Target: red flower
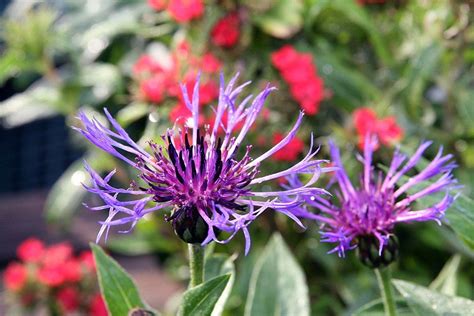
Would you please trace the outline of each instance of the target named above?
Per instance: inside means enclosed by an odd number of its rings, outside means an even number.
[[[183,123],[188,119],[192,117],[192,113],[191,112],[184,104],[180,103],[179,103],[174,106],[169,115],[169,119],[171,123],[179,122]]]
[[[51,266],[47,266],[43,267],[38,270],[38,280],[43,284],[47,286],[54,287],[56,287],[64,283],[65,279],[64,271],[63,271],[62,267],[59,263],[58,265]]]
[[[380,139],[382,143],[387,144],[401,140],[403,136],[403,131],[400,126],[399,127],[394,116],[390,116],[378,121],[377,128]]]
[[[17,291],[21,290],[26,283],[27,279],[27,270],[25,266],[17,262],[13,262],[8,265],[5,271],[3,276],[4,282],[6,289],[13,291]]]
[[[81,253],[79,257],[80,262],[89,270],[91,271],[95,271],[96,270],[96,266],[95,262],[94,257],[91,251],[85,251]]]
[[[297,159],[298,155],[303,151],[304,147],[304,143],[300,138],[294,137],[287,145],[278,151],[272,156],[274,160],[281,161],[292,161]],[[277,144],[285,137],[280,133],[275,133],[273,136],[273,144]]]
[[[30,238],[26,240],[21,244],[20,245],[17,250],[17,256],[22,260],[26,262],[36,262],[40,261],[44,253],[44,246],[43,242],[35,238]]]
[[[291,46],[289,45],[285,45],[277,51],[273,52],[271,55],[271,60],[273,65],[280,71],[286,68],[286,66],[297,60],[298,56],[298,52]]]
[[[72,256],[72,248],[70,244],[66,242],[64,242],[52,246],[46,249],[43,258],[43,264],[46,266],[53,266],[64,263],[64,262]]]
[[[140,86],[140,93],[143,98],[147,101],[154,103],[159,103],[163,100],[165,91],[165,81],[163,75],[156,75],[148,79],[141,81]]]
[[[227,111],[222,114],[220,125],[218,129],[218,133],[224,133],[225,131],[222,127],[227,128],[228,124],[228,113]],[[237,132],[241,130],[245,123],[245,120],[240,120],[233,128],[233,130]],[[210,117],[209,119],[208,117],[208,124],[209,124],[211,128],[213,128],[216,117],[216,113],[212,113]],[[256,128],[254,124],[251,128]]]
[[[377,121],[377,117],[375,112],[371,109],[367,108],[358,108],[360,109],[356,109],[353,113],[353,118],[354,124],[358,133],[362,135],[364,135],[369,132],[372,132],[374,129]]]
[[[199,67],[203,72],[208,73],[216,73],[220,71],[222,67],[222,63],[211,53],[206,53],[202,58]]]
[[[376,114],[371,108],[359,108],[353,112],[353,119],[356,130],[359,136],[359,148],[363,149],[366,135],[369,133],[376,135],[383,144],[387,145],[400,140],[403,136],[403,132],[396,122],[395,117],[391,116],[382,119],[378,119]]]
[[[200,85],[199,90],[199,95],[200,99],[199,100],[201,105],[208,104],[217,99],[219,92],[219,88],[215,82],[213,81],[207,81]]]
[[[197,18],[201,17],[204,12],[204,6],[202,0],[170,0],[167,9],[172,18],[181,23],[190,21]]]
[[[148,74],[149,75],[154,73],[157,72],[163,71],[163,69],[159,63],[151,56],[146,54],[140,56],[133,66],[133,73],[135,76],[139,76],[144,74]]]
[[[64,311],[69,312],[75,311],[79,306],[79,294],[77,290],[75,288],[71,287],[66,287],[62,289],[56,294],[56,298]]]
[[[166,8],[167,2],[167,0],[148,0],[148,5],[152,8],[157,11],[160,11]]]
[[[240,20],[237,12],[233,12],[223,17],[216,23],[212,29],[211,34],[211,40],[213,44],[220,47],[229,48],[237,44],[240,36]]]
[[[108,314],[104,301],[101,295],[97,294],[92,298],[89,309],[89,314],[92,316],[107,316]]]
[[[290,87],[290,92],[294,99],[299,103],[301,108],[309,115],[315,115],[319,110],[319,104],[324,98],[324,82],[317,74],[317,69],[310,54],[306,53],[300,53],[291,46],[286,45],[271,55],[272,64],[278,69],[282,77]]]
[[[67,282],[77,282],[81,280],[82,275],[81,266],[80,262],[76,259],[71,259],[67,261],[62,265],[62,272],[64,275],[64,280]]]

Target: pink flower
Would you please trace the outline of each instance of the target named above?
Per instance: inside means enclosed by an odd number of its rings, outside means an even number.
[[[299,154],[303,152],[304,146],[304,142],[300,139],[298,137],[294,137],[287,145],[273,155],[273,159],[279,161],[285,161],[289,162],[293,161],[297,159]],[[278,143],[285,137],[280,133],[275,133],[273,136],[273,145]]]
[[[290,45],[285,45],[279,50],[272,53],[271,58],[272,63],[279,71],[282,77],[289,86],[291,95],[299,104],[302,109],[309,115],[314,115],[318,113],[320,104],[324,98],[324,82],[317,74],[317,69],[310,54],[306,53],[301,53],[297,51]]]
[[[52,246],[46,249],[42,261],[45,266],[52,266],[63,263],[72,256],[72,251],[73,251],[71,246],[68,242],[64,242]]]
[[[96,270],[96,266],[95,262],[94,257],[91,251],[85,251],[81,253],[79,257],[80,262],[90,271],[94,271]]]
[[[69,259],[69,260],[62,264],[62,265],[61,269],[64,276],[64,280],[67,282],[72,282],[72,283],[80,281],[82,277],[82,271],[80,262],[76,259]]]
[[[36,262],[40,261],[44,253],[44,249],[45,249],[43,242],[35,238],[30,238],[26,240],[21,244],[20,245],[17,250],[17,256],[22,260],[26,262]]]
[[[167,2],[167,0],[148,0],[148,5],[152,8],[157,11],[160,11],[166,8]]]
[[[214,45],[226,48],[232,47],[238,43],[240,35],[240,20],[237,12],[232,12],[221,18],[214,26],[211,31],[211,41]]]
[[[90,304],[89,310],[89,314],[92,316],[107,316],[108,314],[104,301],[99,292],[98,294],[94,295],[94,296]]]
[[[25,266],[17,262],[13,262],[8,265],[5,271],[3,276],[5,288],[12,291],[18,291],[22,289],[26,283],[27,279],[27,270]]]
[[[50,265],[42,267],[38,270],[38,274],[37,275],[39,282],[47,286],[52,287],[56,287],[62,285],[65,281],[65,277],[61,264],[56,264],[58,265]]]
[[[140,82],[140,94],[144,100],[154,103],[160,103],[164,99],[165,89],[165,78],[161,75],[156,75],[152,77],[144,80]]]
[[[188,22],[194,19],[200,18],[204,12],[204,5],[202,0],[170,0],[167,9],[169,13],[173,19],[180,23]]]
[[[56,298],[58,301],[63,310],[67,312],[72,312],[76,310],[79,306],[80,301],[79,300],[79,294],[76,288],[72,287],[66,287],[59,290],[60,291],[56,294]]]
[[[369,133],[376,135],[385,146],[400,140],[403,136],[403,131],[396,122],[395,117],[391,116],[382,119],[378,119],[376,114],[371,108],[359,108],[353,112],[353,121],[358,135],[359,141],[358,145],[360,149],[364,149],[366,135]]]
[[[183,122],[183,123],[188,119],[192,117],[192,114],[190,110],[182,103],[177,103],[170,112],[169,115],[169,119],[171,123],[179,122]]]
[[[134,75],[137,76],[146,75],[150,75],[154,73],[163,71],[163,69],[159,63],[151,56],[146,54],[140,56],[138,60],[135,63],[132,70]]]
[[[273,52],[271,55],[271,59],[272,63],[277,69],[281,71],[285,69],[285,67],[286,67],[293,62],[298,59],[298,53],[293,47],[289,45],[285,45],[277,51]]]
[[[203,72],[212,74],[213,73],[217,73],[221,70],[222,66],[222,63],[211,53],[206,53],[201,59],[199,67]]]

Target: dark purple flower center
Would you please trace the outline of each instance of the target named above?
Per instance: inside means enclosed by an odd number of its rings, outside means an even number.
[[[350,227],[354,234],[358,236],[371,235],[377,232],[388,233],[393,229],[393,210],[395,210],[395,200],[392,191],[382,192],[373,186],[369,191],[363,190],[356,191],[356,193],[354,197],[345,201],[344,202],[341,208],[341,218],[345,224],[345,227]]]
[[[227,147],[222,151],[222,142],[220,137],[215,144],[211,144],[208,133],[204,136],[198,135],[196,145],[190,145],[187,133],[182,138],[183,148],[177,149],[169,134],[167,138],[167,158],[163,153],[163,148],[151,143],[155,160],[153,164],[141,162],[146,169],[141,175],[142,179],[146,181],[149,187],[141,189],[153,195],[154,201],[162,203],[171,201],[174,206],[173,214],[167,219],[172,222],[176,232],[184,240],[191,243],[202,242],[207,235],[208,226],[205,221],[205,217],[212,218],[214,212],[224,213],[228,212],[245,211],[245,207],[235,202],[239,197],[249,192],[247,187],[254,178],[258,171],[255,167],[247,170],[243,167],[252,159],[248,156],[250,145],[245,155],[240,161],[235,160],[235,152],[228,157]]]

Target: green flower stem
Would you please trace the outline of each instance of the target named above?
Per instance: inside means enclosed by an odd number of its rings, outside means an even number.
[[[188,244],[189,254],[190,278],[189,288],[192,288],[202,283],[204,278],[204,262],[205,248],[199,244]]]
[[[382,269],[374,269],[377,279],[381,293],[384,305],[385,315],[390,316],[397,316],[396,306],[394,298],[393,293],[391,282],[391,276],[390,269],[387,267]]]

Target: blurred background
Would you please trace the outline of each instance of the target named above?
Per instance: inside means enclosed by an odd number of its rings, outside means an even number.
[[[79,124],[75,117],[79,109],[102,120],[102,107],[107,107],[134,139],[145,145],[147,140],[162,141],[159,137],[169,126],[186,124],[189,114],[179,94],[178,83],[183,82],[192,87],[200,71],[202,75],[200,88],[202,123],[211,122],[218,92],[218,76],[221,71],[228,78],[238,70],[242,81],[253,80],[249,93],[255,93],[269,82],[278,87],[249,136],[254,156],[277,143],[291,126],[300,110],[306,113],[304,124],[295,139],[268,164],[262,166],[264,172],[277,171],[302,157],[308,148],[311,131],[322,146],[320,157],[327,158],[326,142],[330,137],[343,147],[343,157],[351,174],[357,174],[359,166],[352,157],[360,148],[365,132],[375,133],[381,141],[375,158],[381,166],[388,164],[395,145],[411,153],[423,139],[432,139],[436,144],[429,153],[432,157],[439,145],[454,154],[459,165],[456,174],[467,197],[474,198],[474,49],[473,2],[456,0],[307,0],[219,1],[185,0],[11,1],[0,1],[0,243],[0,268],[5,269],[12,261],[25,260],[18,247],[30,237],[50,245],[67,242],[78,257],[95,239],[103,213],[87,211],[81,203],[96,205],[100,202],[81,187],[89,179],[82,166],[85,158],[99,173],[117,169],[116,184],[126,187],[137,176],[126,165],[94,148],[70,128]],[[229,244],[216,246],[216,251],[236,255],[237,279],[224,312],[228,315],[243,314],[251,268],[272,232],[279,230],[300,262],[308,278],[313,315],[346,315],[378,296],[374,279],[353,253],[343,260],[325,253],[331,248],[320,243],[316,223],[307,223],[308,229],[304,232],[287,219],[268,212],[252,226],[253,244],[249,256],[243,257],[243,237],[239,236]],[[177,301],[187,282],[186,246],[177,238],[161,213],[140,222],[131,234],[112,233],[105,246],[135,278],[144,296],[153,307],[173,313]],[[472,299],[474,282],[474,239],[471,213],[449,218],[453,226],[422,223],[399,228],[401,259],[395,265],[395,276],[437,288],[433,281],[447,263],[456,273],[450,292]],[[3,286],[0,315],[12,306],[27,306],[29,312],[49,313],[44,298],[23,299],[10,286],[22,278],[12,271],[11,283]],[[90,309],[66,308],[69,296],[59,296],[59,286],[46,284],[47,306],[54,306],[59,314],[93,314]],[[330,179],[324,175],[318,183],[322,186]],[[30,242],[23,250],[37,249]]]

